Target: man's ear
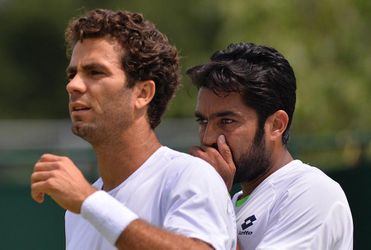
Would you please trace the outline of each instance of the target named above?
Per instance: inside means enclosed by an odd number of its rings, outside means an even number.
[[[139,81],[135,84],[134,89],[135,106],[137,109],[141,109],[149,104],[153,98],[155,94],[156,88],[156,86],[153,80],[146,80],[144,81]]]
[[[286,112],[282,110],[278,110],[267,118],[265,125],[266,133],[270,139],[275,141],[278,139],[282,140],[281,139],[283,134],[287,127],[289,120],[289,118]]]

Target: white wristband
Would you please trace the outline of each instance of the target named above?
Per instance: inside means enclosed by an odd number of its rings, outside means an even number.
[[[103,236],[106,239],[114,246],[117,240],[120,235],[125,229],[133,220],[138,219],[138,216],[125,206],[107,193],[103,191],[97,191],[88,197],[82,204],[81,209],[81,216],[91,223]]]

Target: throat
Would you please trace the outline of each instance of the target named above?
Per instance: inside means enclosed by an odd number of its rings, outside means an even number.
[[[149,157],[161,147],[161,145],[157,140],[157,143],[154,142],[150,145],[144,145],[140,148],[129,147],[117,147],[112,150],[104,149],[96,151],[97,161],[99,168],[99,174],[103,180],[104,186],[103,190],[108,191],[113,189],[119,185],[127,179],[132,174],[139,168],[140,168]]]

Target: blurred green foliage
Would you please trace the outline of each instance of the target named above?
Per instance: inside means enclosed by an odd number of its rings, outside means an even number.
[[[367,0],[325,0],[321,1],[307,0],[301,1],[249,0],[196,0],[182,1],[160,0],[155,1],[147,0],[138,1],[132,0],[113,1],[81,0],[48,1],[43,0],[0,0],[0,119],[27,118],[67,118],[67,96],[65,90],[65,75],[64,70],[68,62],[65,53],[63,32],[66,25],[71,18],[93,8],[103,8],[124,9],[143,13],[145,17],[154,22],[181,51],[183,71],[194,65],[205,62],[215,50],[223,48],[231,42],[247,41],[274,46],[287,57],[296,72],[298,84],[298,99],[293,128],[294,133],[307,132],[305,133],[354,130],[369,131],[371,122],[369,111],[371,104],[371,41],[369,28],[371,16],[371,2]],[[195,102],[196,90],[189,83],[189,79],[184,75],[183,85],[168,110],[167,117],[192,117]]]

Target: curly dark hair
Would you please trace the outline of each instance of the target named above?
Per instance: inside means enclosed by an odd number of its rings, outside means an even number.
[[[128,79],[128,87],[133,87],[137,81],[152,80],[156,83],[156,93],[148,108],[148,118],[152,129],[158,126],[169,101],[174,95],[176,90],[180,83],[179,58],[177,49],[169,43],[168,38],[157,29],[154,24],[144,19],[142,14],[125,11],[114,11],[102,9],[97,9],[88,12],[85,16],[77,17],[71,20],[65,31],[65,38],[67,45],[67,54],[70,55],[73,48],[78,41],[82,41],[89,38],[99,38],[107,36],[116,40],[121,46],[124,52],[121,59],[123,69]]]
[[[198,88],[204,87],[213,90],[216,94],[224,92],[236,92],[241,94],[246,105],[256,111],[258,116],[259,127],[258,136],[262,135],[265,122],[270,115],[279,110],[283,110],[288,114],[289,118],[288,125],[283,135],[282,141],[285,146],[289,138],[289,130],[295,109],[296,97],[296,80],[294,72],[288,61],[278,51],[271,47],[253,44],[254,43],[238,43],[236,44],[230,44],[226,49],[218,51],[211,56],[211,61],[205,64],[196,66],[187,70],[187,75],[189,75],[194,85]]]

